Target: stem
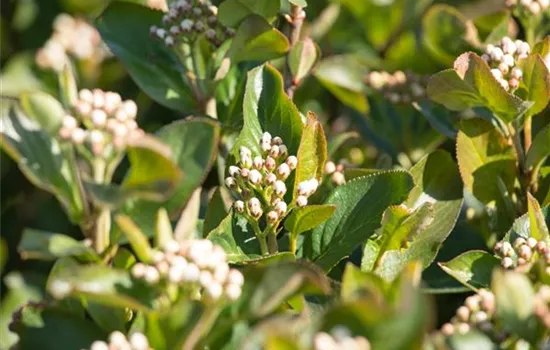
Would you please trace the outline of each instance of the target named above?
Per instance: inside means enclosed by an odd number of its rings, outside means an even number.
[[[302,7],[297,5],[291,4],[290,23],[291,27],[289,35],[290,49],[299,41],[303,24],[305,18],[305,14]],[[289,55],[287,55],[287,65],[285,73],[285,90],[288,96],[292,99],[297,86],[298,82],[294,81],[290,68],[289,63]]]
[[[267,231],[268,245],[269,253],[272,254],[274,254],[278,252],[277,232],[270,228],[268,232]]]
[[[205,110],[205,114],[215,119],[218,119],[217,112],[217,108],[216,99],[213,97],[211,97],[206,101],[204,109]]]
[[[266,237],[262,231],[261,231],[257,222],[252,219],[253,220],[248,220],[252,227],[259,244],[261,253],[263,255],[268,255],[269,253],[269,249],[267,244]]]
[[[213,325],[216,320],[219,313],[219,309],[214,305],[210,305],[206,310],[201,316],[199,320],[187,338],[181,350],[194,350],[197,344],[201,338]]]
[[[524,148],[525,152],[528,152],[531,146],[532,142],[532,116],[528,115],[525,119],[524,124]]]
[[[292,233],[290,233],[289,238],[289,249],[291,253],[296,254],[297,246],[297,239],[298,237]]]
[[[111,213],[109,209],[100,204],[96,204],[96,210],[97,214],[93,229],[93,234],[94,246],[97,252],[101,253],[109,246],[110,242]],[[94,181],[99,184],[105,183],[105,178],[107,167],[106,161],[100,158],[96,158],[92,164],[93,168]]]

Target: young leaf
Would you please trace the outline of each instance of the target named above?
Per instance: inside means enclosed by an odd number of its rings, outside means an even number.
[[[114,218],[117,224],[126,236],[132,247],[134,251],[141,261],[149,264],[152,260],[153,256],[153,252],[147,238],[137,225],[128,217],[123,215],[118,215]]]
[[[336,206],[332,205],[307,205],[309,206],[294,209],[289,216],[285,219],[284,226],[290,233],[296,236],[302,233],[310,230],[323,223],[330,218],[336,209]]]
[[[263,18],[257,15],[250,15],[241,23],[234,37],[230,48],[227,54],[233,64],[243,61],[267,61],[284,55],[290,48],[288,40],[285,35],[273,27]]]
[[[545,221],[545,218],[542,212],[539,204],[535,198],[529,193],[527,194],[528,210],[530,232],[530,236],[540,241],[549,241],[550,239],[549,231]]]
[[[50,95],[42,92],[32,92],[30,93],[24,93],[20,95],[20,104],[25,115],[37,122],[45,131],[52,135],[56,133],[61,125],[63,117],[66,113],[60,102]]]
[[[232,27],[236,27],[246,18],[250,15],[255,14],[260,16],[268,20],[276,16],[280,9],[280,1],[266,0],[226,0],[221,3],[218,10],[219,16],[219,21],[226,26]]]
[[[506,216],[514,215],[508,211],[509,195],[502,192],[512,193],[516,175],[516,155],[513,148],[504,137],[490,122],[479,119],[470,119],[461,121],[460,129],[457,139],[457,158],[460,171],[466,189],[472,193],[477,199],[486,204],[495,201],[497,205],[497,210],[503,215],[499,227],[504,230],[510,225],[512,217],[505,221]]]
[[[18,247],[18,251],[23,259],[55,260],[64,257],[74,257],[82,261],[99,261],[100,259],[93,249],[82,241],[78,241],[71,237],[65,235],[31,229],[25,229]]]
[[[421,261],[424,268],[428,267],[433,261],[442,245],[453,229],[458,218],[462,204],[462,185],[457,166],[450,155],[444,151],[436,151],[420,160],[410,171],[416,184],[405,203],[408,208],[419,210],[425,205],[432,208],[422,210],[431,212],[433,220],[424,221],[410,241],[402,248],[381,252],[375,272],[388,280],[393,280],[409,261]],[[426,213],[420,211],[418,219],[426,218]],[[410,222],[415,224],[415,219]]]
[[[492,255],[484,251],[470,251],[462,254],[447,262],[438,263],[441,269],[464,285],[473,290],[476,290],[480,288],[489,288],[491,284],[491,278],[494,269],[500,266],[500,263],[498,259]]]
[[[531,146],[528,151],[525,164],[527,168],[533,168],[536,172],[544,162],[546,158],[550,155],[550,124],[543,129],[537,133],[533,141]]]
[[[489,109],[505,122],[507,123],[519,117],[526,107],[523,105],[522,100],[515,96],[506,92],[493,76],[487,63],[474,53],[469,52],[463,54],[456,59],[454,65],[454,69],[445,70],[434,75],[430,78],[427,89],[428,96],[434,101],[444,105],[448,109],[459,111],[474,107],[485,107]]]
[[[329,220],[315,228],[306,238],[304,245],[304,256],[313,261],[325,271],[329,271],[340,261],[350,254],[359,245],[370,237],[379,226],[382,214],[388,206],[398,204],[405,200],[408,193],[413,187],[412,177],[407,173],[398,171],[387,171],[355,179],[342,186],[336,188],[324,203],[336,205],[336,210]]]
[[[292,73],[295,82],[299,82],[309,74],[320,57],[320,49],[311,38],[306,38],[299,41],[294,45],[289,53],[288,59],[289,67]]]
[[[389,287],[386,281],[377,275],[369,272],[362,271],[350,262],[346,266],[342,279],[341,292],[341,297],[343,301],[349,301],[360,298],[365,296],[372,295],[382,299],[384,298],[384,293]]]
[[[327,158],[327,143],[322,124],[318,120],[314,113],[309,112],[307,116],[307,122],[302,134],[301,140],[297,155],[298,163],[296,170],[296,176],[294,186],[294,197],[297,197],[297,188],[299,183],[313,179],[321,180],[324,173],[324,169]]]
[[[269,65],[263,65],[250,71],[248,77],[244,101],[244,126],[236,141],[231,153],[237,158],[241,146],[247,146],[255,156],[261,154],[259,141],[264,131],[270,132],[274,136],[282,137],[284,143],[288,148],[289,154],[297,154],[302,134],[303,124],[299,111],[283,90],[283,79],[279,72],[273,67]]]
[[[231,196],[227,189],[223,187],[216,187],[213,192],[210,198],[207,208],[204,221],[203,228],[203,236],[205,237],[215,228],[219,226],[219,225],[228,214],[231,206]]]
[[[525,59],[520,61],[519,66],[523,72],[520,88],[517,92],[517,95],[526,101],[532,102],[533,104],[526,113],[529,115],[537,115],[545,109],[550,100],[550,74],[544,61],[540,55],[537,54],[531,55]]]
[[[245,231],[239,226],[238,219],[232,212],[220,223],[220,225],[209,233],[206,238],[212,241],[213,243],[222,247],[226,253],[228,261],[232,263],[240,263],[260,256],[258,245],[255,240],[250,241],[249,238],[255,235],[251,231]]]
[[[53,193],[67,212],[72,223],[79,223],[86,209],[82,196],[79,190],[78,178],[75,174],[76,166],[72,149],[61,144],[44,132],[39,124],[27,117],[18,109],[13,108],[9,110],[3,108],[2,113],[9,113],[6,115],[2,115],[0,133],[0,146],[17,164],[24,175],[36,186],[46,191]]]
[[[195,107],[190,87],[185,84],[182,78],[182,74],[179,69],[177,59],[163,43],[150,37],[150,26],[161,24],[163,13],[137,4],[119,1],[111,3],[99,18],[96,23],[103,39],[110,49],[122,62],[137,85],[157,102],[170,108],[182,111],[192,111]]]

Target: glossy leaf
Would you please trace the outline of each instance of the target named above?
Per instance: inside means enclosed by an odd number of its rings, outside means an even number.
[[[369,105],[363,87],[363,82],[364,70],[353,56],[334,56],[322,60],[317,66],[313,74],[321,84],[334,95],[344,104],[357,110],[362,113],[367,113],[369,110]]]
[[[7,109],[2,109],[2,120],[0,132],[0,144],[2,148],[17,164],[24,175],[36,186],[55,195],[64,207],[73,223],[78,223],[84,214],[85,209],[75,172],[74,156],[71,149],[59,143],[44,132],[39,124],[27,117],[18,109]]]
[[[297,155],[298,161],[294,186],[294,197],[297,197],[297,188],[299,183],[313,179],[321,180],[324,173],[324,169],[327,158],[327,142],[322,124],[318,120],[314,113],[309,112],[307,116],[307,122],[303,131]]]
[[[527,153],[526,162],[526,167],[530,168],[537,169],[542,165],[547,157],[550,156],[550,124],[537,133]]]
[[[261,154],[259,141],[264,131],[270,132],[274,136],[282,137],[284,143],[288,148],[289,154],[297,154],[302,134],[303,124],[298,110],[283,89],[283,79],[279,72],[273,67],[269,65],[263,65],[252,70],[248,73],[248,77],[244,101],[244,126],[236,141],[231,153],[237,158],[240,146],[246,146],[252,151],[253,155]]]
[[[129,217],[122,215],[118,215],[115,217],[115,221],[127,238],[134,251],[141,261],[148,263],[152,262],[153,256],[153,252],[151,247],[146,236],[140,229]]]
[[[536,115],[543,111],[550,101],[550,74],[544,61],[540,55],[535,54],[530,56],[524,60],[520,60],[519,67],[522,69],[523,73],[519,90],[517,91],[517,95],[526,101],[532,102],[533,104],[526,113],[529,115]]]
[[[288,60],[289,67],[292,73],[295,82],[299,82],[309,74],[320,57],[320,49],[311,38],[305,38],[297,42],[292,48],[289,53]]]
[[[61,234],[42,231],[31,229],[25,229],[18,247],[18,251],[23,259],[53,260],[64,257],[74,257],[82,261],[99,261],[100,259],[93,249],[82,241],[78,241],[71,237]]]
[[[219,225],[228,214],[231,206],[231,200],[230,193],[223,187],[216,187],[214,191],[211,196],[210,200],[208,204],[205,216],[203,228],[203,233],[205,237],[210,232],[215,228],[219,226]]]
[[[359,245],[367,240],[379,226],[382,214],[388,206],[398,204],[405,200],[408,193],[413,187],[412,178],[407,172],[389,171],[358,178],[334,190],[324,204],[336,205],[336,210],[329,220],[315,228],[306,238],[304,245],[304,255],[318,265],[325,271],[329,271],[340,261],[349,255]]]
[[[453,259],[447,262],[439,263],[441,269],[464,285],[471,289],[476,290],[480,288],[489,288],[491,284],[492,273],[494,269],[499,267],[500,265],[499,259],[484,251],[470,251],[460,255]]]
[[[395,278],[402,269],[411,261],[421,261],[423,268],[427,268],[434,260],[442,244],[448,237],[456,223],[462,206],[462,184],[457,167],[450,155],[443,151],[437,151],[421,159],[410,171],[413,177],[415,184],[405,204],[409,208],[420,211],[424,205],[432,208],[422,209],[430,213],[434,220],[427,218],[425,213],[420,226],[404,247],[384,252],[378,260],[375,272],[388,280]]]
[[[530,236],[534,238],[538,241],[550,241],[550,236],[549,231],[545,221],[544,213],[543,213],[539,204],[535,198],[529,193],[527,195],[528,212],[530,232]]]
[[[470,50],[472,46],[469,41],[477,34],[474,26],[456,9],[450,6],[444,5],[435,5],[430,8],[423,18],[422,22],[423,34],[422,38],[425,45],[436,58],[447,66],[451,65],[455,58],[462,53]]]
[[[162,12],[153,10],[143,6],[120,1],[111,3],[99,18],[96,23],[103,39],[110,49],[121,61],[138,86],[160,104],[181,111],[190,111],[195,108],[190,89],[184,82],[181,72],[178,67],[177,59],[163,43],[150,37],[150,26],[162,24]]]
[[[247,17],[253,14],[259,15],[267,20],[277,15],[281,5],[279,0],[226,0],[221,3],[219,7],[219,19],[222,24],[231,27],[236,27]]]
[[[454,65],[454,69],[445,70],[434,75],[430,78],[427,89],[428,96],[434,101],[444,105],[447,109],[459,111],[475,107],[485,107],[489,109],[505,122],[509,122],[519,117],[526,107],[519,98],[506,92],[493,76],[486,62],[474,53],[469,52],[463,54],[456,59]]]
[[[309,206],[294,209],[286,218],[284,224],[286,230],[296,236],[312,229],[328,220],[332,215],[336,209],[336,206],[332,205],[307,205]]]
[[[44,130],[52,135],[56,133],[61,125],[63,117],[66,113],[62,105],[51,95],[41,92],[32,92],[28,93],[23,93],[20,97],[20,101],[21,107],[25,115],[37,122]]]
[[[531,221],[529,213],[526,213],[515,220],[511,228],[506,235],[505,239],[512,243],[519,237],[526,239],[532,236]],[[549,205],[544,207],[540,208],[540,213],[537,214],[536,221],[539,226],[544,227],[550,227],[550,209]],[[544,222],[539,221],[543,218]],[[543,234],[541,238],[545,238]],[[549,239],[547,235],[545,239]]]
[[[250,15],[242,22],[237,30],[231,46],[228,52],[228,56],[231,60],[233,64],[243,61],[265,61],[279,57],[285,54],[289,49],[289,42],[285,35],[273,27],[263,18],[257,15]]]

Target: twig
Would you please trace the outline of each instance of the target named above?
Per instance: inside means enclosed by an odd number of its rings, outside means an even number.
[[[305,13],[302,7],[297,5],[291,4],[291,12],[289,17],[286,17],[289,21],[291,27],[289,35],[290,48],[291,50],[298,41],[299,41],[303,24],[306,17]],[[288,96],[292,99],[294,95],[294,92],[297,86],[297,82],[294,81],[290,68],[289,63],[289,57],[287,54],[287,65],[285,75],[285,90]]]

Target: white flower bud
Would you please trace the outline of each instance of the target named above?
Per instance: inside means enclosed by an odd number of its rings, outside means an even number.
[[[510,87],[509,88],[509,84],[507,80],[502,79],[502,80],[499,81],[500,85],[507,91],[509,91]]]
[[[541,13],[542,9],[539,3],[534,1],[529,5],[529,11],[535,16],[539,15]]]
[[[67,129],[71,130],[75,129],[78,125],[78,123],[76,119],[72,116],[68,115],[65,115],[62,120],[62,126]]]
[[[288,149],[286,145],[282,144],[279,147],[281,157],[282,156],[286,156],[288,153]]]
[[[212,40],[216,38],[216,31],[212,29],[208,29],[205,33],[206,38],[209,38],[207,39]]]
[[[280,147],[277,145],[273,145],[269,151],[269,155],[274,158],[278,158],[279,157],[281,153],[280,151]]]
[[[110,350],[108,344],[102,341],[94,341],[91,345],[90,350]]]
[[[515,45],[516,43],[517,49],[518,56],[519,55],[526,55],[530,53],[530,45],[526,42],[524,42],[520,40],[516,40]]]
[[[261,207],[261,203],[258,198],[254,197],[248,201],[248,205],[249,209],[257,208]]]
[[[192,263],[187,264],[187,265],[184,270],[183,276],[183,280],[189,282],[197,282],[199,278],[200,274],[200,270],[197,265],[196,265]]]
[[[290,174],[291,171],[289,166],[285,163],[282,163],[277,169],[276,171],[280,178],[284,180],[286,180]]]
[[[335,163],[331,161],[327,161],[325,164],[325,172],[328,176],[336,171],[336,167]]]
[[[272,146],[270,142],[263,142],[263,140],[260,144],[260,146],[263,152],[269,152],[271,148],[271,146]]]
[[[283,142],[282,138],[277,136],[272,139],[272,144],[275,145],[281,145]]]
[[[184,19],[180,24],[181,29],[185,32],[190,32],[194,25],[194,21],[193,21],[189,19]]]
[[[77,128],[72,131],[71,140],[76,144],[82,144],[86,138],[87,136],[87,132],[84,130],[80,128]]]
[[[275,211],[270,211],[269,213],[268,211],[267,218],[268,222],[273,223],[279,220],[279,214]]]
[[[132,350],[147,350],[149,349],[149,345],[147,337],[142,333],[138,332],[134,332],[136,333],[131,334],[129,338],[130,343],[133,348]]]
[[[262,169],[264,165],[264,159],[261,157],[260,156],[256,156],[253,160],[253,164],[254,168],[258,169]]]
[[[287,211],[287,204],[283,201],[279,201],[275,206],[274,208],[275,210],[281,217],[285,215]]]
[[[50,283],[49,290],[50,294],[55,298],[57,299],[61,299],[67,297],[71,292],[73,288],[68,282],[60,280],[54,280]]]
[[[513,267],[514,264],[513,259],[507,256],[502,259],[501,263],[504,268],[508,269],[512,267]]]
[[[335,185],[340,186],[346,183],[345,178],[345,177],[343,173],[339,172],[334,172],[331,178],[332,181]]]
[[[125,336],[122,332],[118,331],[115,331],[110,334],[109,339],[110,344],[119,347],[124,347],[128,345],[128,342]]]
[[[265,177],[265,183],[268,185],[273,185],[277,179],[276,175],[272,173],[268,173]]]
[[[313,340],[314,344],[314,349],[317,350],[333,350],[340,349],[340,344],[338,344],[332,336],[325,332],[320,332],[316,334],[315,335]]]
[[[79,114],[81,116],[89,116],[93,109],[91,104],[87,102],[81,100],[79,101],[78,101],[75,107],[77,114]]]
[[[261,143],[265,142],[267,143],[271,143],[272,139],[272,135],[268,132],[264,132],[262,135],[261,139]]]
[[[243,213],[245,208],[245,205],[243,201],[239,200],[235,202],[233,206],[234,210],[238,213]]]
[[[162,28],[158,28],[156,32],[156,36],[160,39],[164,39],[164,38],[166,35],[166,30]]]
[[[523,75],[523,71],[519,68],[518,67],[514,67],[511,72],[511,76],[516,79],[521,79]]]
[[[237,183],[235,179],[236,178],[231,177],[227,177],[225,180],[225,184],[227,188],[233,189],[237,187]]]
[[[146,268],[144,277],[145,281],[149,284],[156,284],[160,280],[160,276],[159,272],[156,267],[151,266],[147,266]]]
[[[303,196],[298,196],[296,199],[296,205],[299,207],[304,207],[308,204],[308,200],[307,197]]]
[[[297,166],[298,162],[298,160],[296,156],[289,156],[286,160],[286,164],[288,165],[291,170],[295,170]]]
[[[490,57],[487,53],[483,54],[481,57],[485,62],[489,62],[491,58]]]
[[[513,67],[515,65],[515,61],[513,56],[510,54],[505,54],[503,57],[502,62],[509,66],[509,67]]]
[[[469,332],[470,330],[470,325],[467,323],[459,323],[456,328],[457,332],[460,334],[465,334]]]
[[[203,287],[207,288],[213,281],[213,277],[211,273],[207,270],[204,270],[200,272],[199,278],[199,282]]]
[[[94,100],[94,98],[93,93],[89,90],[87,89],[83,89],[79,91],[79,97],[80,101],[87,102],[85,103],[92,104]]]
[[[250,182],[254,185],[256,185],[260,184],[262,180],[262,176],[260,172],[258,170],[254,169],[250,171],[249,177],[248,177]]]
[[[67,127],[62,126],[59,130],[58,134],[62,139],[66,140],[71,138],[73,130],[71,129],[65,128]]]
[[[263,212],[262,208],[260,207],[255,207],[250,209],[250,212],[253,217],[257,219],[262,216]]]
[[[200,8],[196,7],[194,8],[193,9],[193,14],[196,16],[201,16],[202,14],[202,10]]]
[[[91,116],[92,123],[97,127],[104,127],[107,121],[107,116],[104,110],[100,109],[96,109],[92,111]]]
[[[513,78],[508,81],[508,86],[509,84],[510,88],[514,90],[518,88],[520,84],[519,80],[518,80],[514,78]]]
[[[277,180],[273,185],[273,189],[276,196],[280,198],[281,198],[285,195],[287,190],[286,186],[284,182],[280,180]]]
[[[93,102],[92,104],[94,108],[99,109],[103,108],[105,104],[105,94],[102,90],[98,89],[94,89],[93,92]]]
[[[203,22],[201,22],[197,21],[194,26],[194,28],[197,32],[201,32],[205,30],[205,26]]]
[[[241,146],[239,149],[239,153],[241,158],[246,156],[251,157],[252,155],[250,149],[245,146]]]
[[[242,168],[240,172],[240,177],[243,179],[248,179],[248,178],[250,174],[250,170],[247,168]]]
[[[183,278],[185,271],[185,266],[176,265],[172,265],[169,269],[168,274],[168,278],[170,282],[175,283],[180,283],[183,279]]]
[[[236,166],[230,166],[229,169],[229,173],[231,177],[235,177],[239,175],[240,175],[240,168],[239,168]]]
[[[230,284],[225,287],[225,294],[229,299],[233,301],[237,300],[241,296],[242,290],[240,286],[234,284]]]
[[[469,308],[465,306],[462,306],[458,308],[456,314],[460,321],[466,322],[469,320],[470,314],[470,310]]]
[[[531,237],[530,236],[527,240],[527,243],[530,248],[535,248],[538,242],[535,238]]]
[[[220,298],[223,292],[223,288],[221,284],[213,282],[214,283],[210,283],[206,288],[206,290],[209,296],[213,299],[215,299],[215,300]]]
[[[497,69],[491,69],[491,72],[494,77],[498,80],[502,79],[503,77],[503,72],[502,74],[501,70]]]
[[[274,170],[276,166],[276,162],[272,157],[268,156],[265,161],[264,167],[265,165],[266,170],[270,171]]]
[[[164,40],[166,46],[170,47],[174,45],[174,38],[171,36],[167,36]]]
[[[482,311],[479,311],[472,315],[472,321],[475,323],[479,323],[484,322],[488,320],[488,316],[486,312]]]
[[[499,62],[503,59],[504,54],[500,48],[499,47],[495,47],[489,54],[490,54],[492,60]]]
[[[140,279],[144,277],[146,269],[146,265],[145,265],[142,263],[137,263],[133,265],[131,271],[133,277],[137,279]]]
[[[549,6],[550,8],[550,0],[538,0],[539,3],[542,8],[542,9],[546,10]]]
[[[178,26],[175,25],[170,27],[170,33],[173,35],[178,35],[182,29]]]
[[[227,280],[229,284],[233,284],[238,286],[242,286],[244,283],[244,278],[242,274],[239,270],[233,269],[232,268],[229,272],[227,279]]]

